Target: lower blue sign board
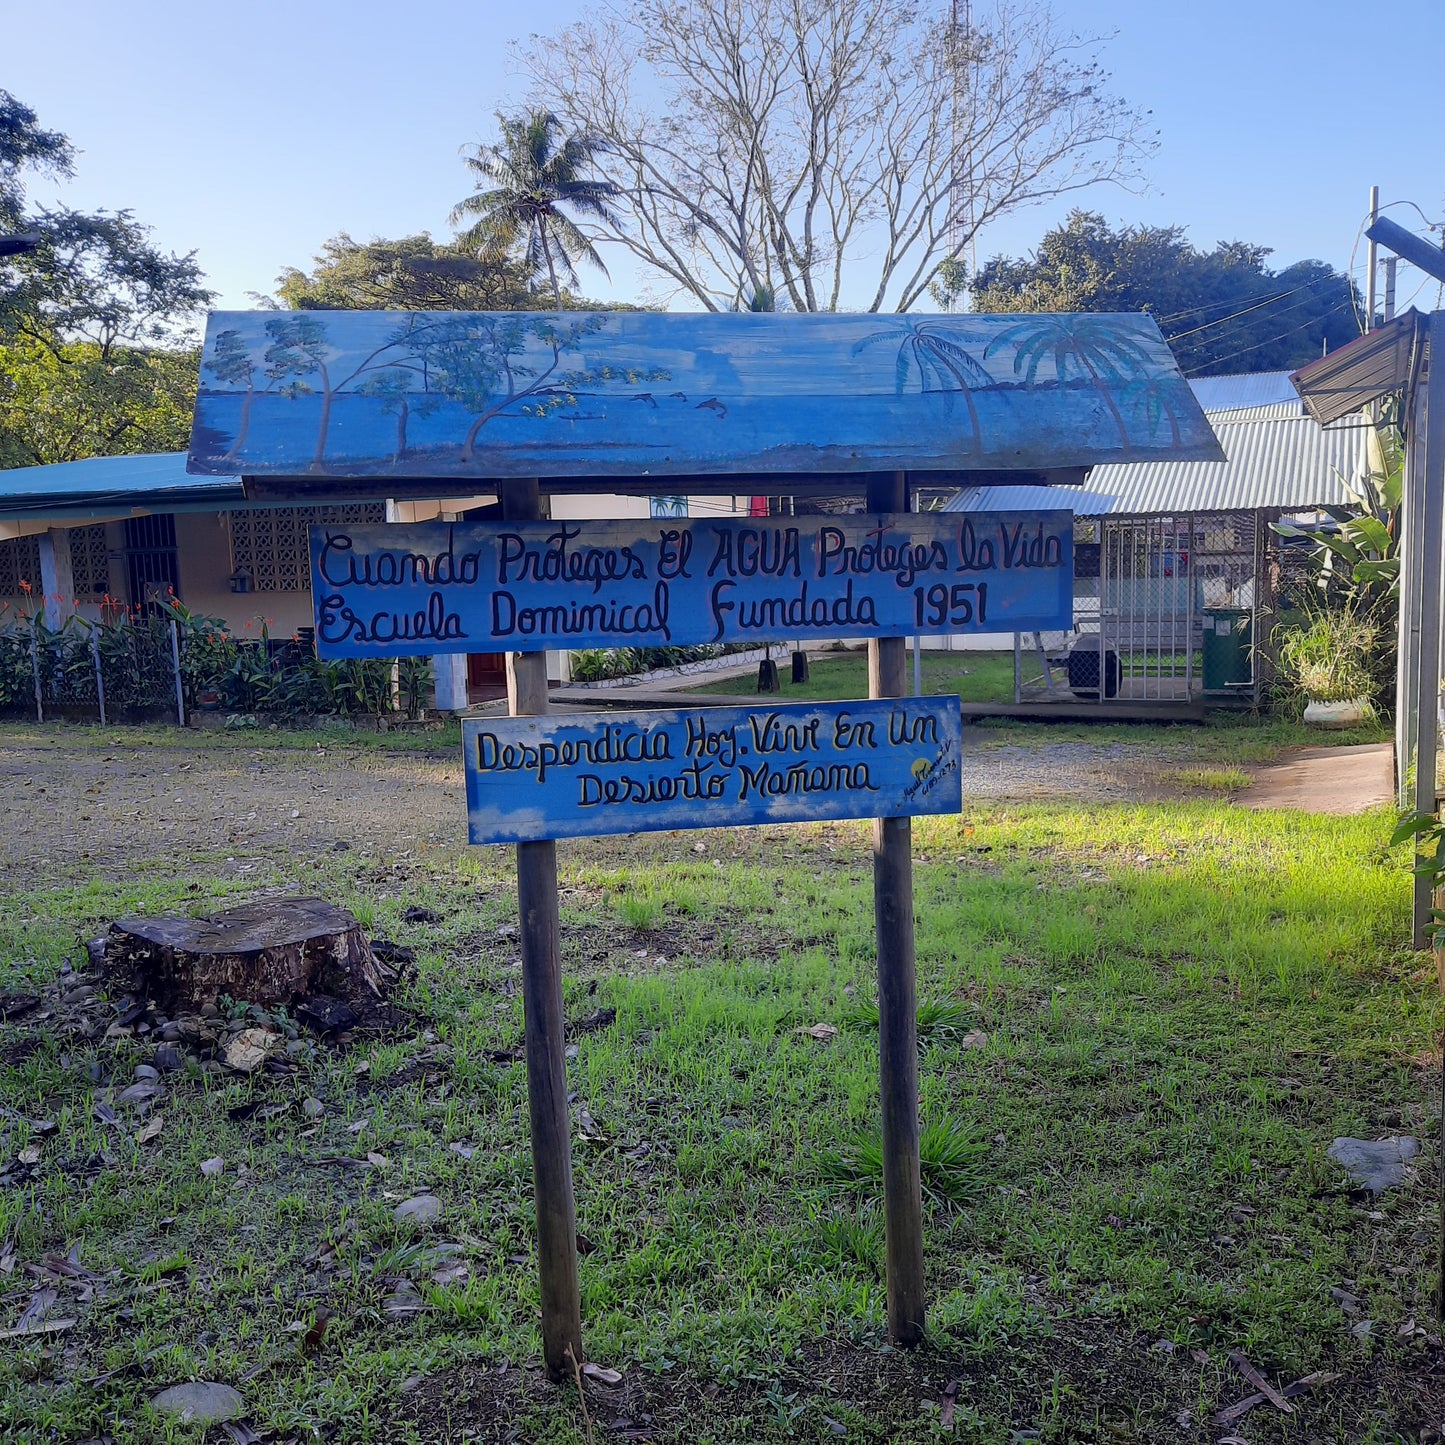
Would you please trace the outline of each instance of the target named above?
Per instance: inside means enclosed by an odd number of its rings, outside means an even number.
[[[718,518],[516,523],[471,521],[311,527],[312,583],[318,651],[325,657],[385,657],[423,654],[767,642],[777,640],[1069,630],[1073,621],[1072,514],[1066,510],[986,513],[928,513],[764,519]]]
[[[776,823],[957,813],[961,808],[961,717],[958,696],[805,704],[463,720],[463,743],[471,844],[516,843],[570,837]]]

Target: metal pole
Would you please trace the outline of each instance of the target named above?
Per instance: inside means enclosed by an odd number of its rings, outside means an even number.
[[[1377,243],[1372,237],[1367,240],[1367,274],[1365,332],[1371,331],[1374,326],[1378,261]],[[1372,228],[1378,219],[1379,205],[1379,187],[1371,186],[1369,196],[1369,215],[1368,226]]]
[[[1412,411],[1405,419],[1405,447],[1401,513],[1403,530],[1398,551],[1401,559],[1396,702],[1396,765],[1398,806],[1403,810],[1411,804],[1410,773],[1414,762],[1416,701],[1419,681],[1420,541],[1423,523],[1423,402],[1405,399]]]
[[[172,619],[169,625],[176,700],[178,724],[183,729],[186,725],[186,718],[183,685],[180,664],[180,653],[177,623]]]
[[[889,1333],[897,1344],[914,1347],[924,1339],[925,1317],[916,1028],[916,990],[911,851],[911,818],[876,818],[873,823],[874,885],[880,1027],[880,1084],[887,1262],[887,1306]],[[905,693],[905,638],[885,638],[869,641],[869,683],[871,698],[903,697]],[[906,511],[908,507],[905,473],[869,477],[868,509],[871,514]]]
[[[39,659],[38,635],[35,626],[34,618],[32,619],[31,642],[31,653],[33,680],[37,722],[44,723],[41,674]]]
[[[1396,281],[1398,258],[1392,254],[1384,258],[1385,281],[1383,318],[1386,323],[1394,319],[1396,299]]]
[[[565,1058],[565,1023],[560,960],[560,933],[555,841],[517,844],[517,871],[523,977],[526,1063],[538,1236],[537,1240],[544,1356],[548,1375],[555,1383],[569,1378],[583,1360],[575,1214]],[[508,712],[513,716],[540,716],[549,711],[546,652],[507,655]],[[503,519],[510,521],[538,520],[543,516],[537,480],[504,481],[500,495]]]
[[[1430,316],[1430,365],[1425,397],[1424,455],[1420,475],[1424,493],[1424,518],[1418,553],[1421,575],[1419,627],[1418,694],[1416,701],[1416,812],[1434,814],[1436,810],[1436,768],[1440,687],[1442,586],[1442,548],[1445,544],[1445,363],[1445,312],[1437,311]],[[1414,880],[1413,934],[1415,948],[1428,948],[1433,897],[1430,877],[1416,873]],[[1417,854],[1417,866],[1426,861]]]
[[[92,625],[90,632],[90,647],[94,669],[100,725],[105,726],[107,722],[102,670],[97,627]]]

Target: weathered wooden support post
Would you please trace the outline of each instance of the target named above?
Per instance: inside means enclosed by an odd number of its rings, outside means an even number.
[[[570,1377],[583,1360],[565,1048],[555,841],[517,843],[517,872],[525,1027],[525,1044],[537,1226],[537,1244],[544,1356],[548,1375],[555,1383]],[[507,654],[508,702],[511,716],[539,716],[549,711],[546,652]],[[529,479],[501,483],[502,517],[508,521],[537,521],[542,515],[538,481]]]
[[[1445,368],[1433,360],[1445,354],[1445,312],[1437,311],[1430,318],[1429,336],[1432,362],[1423,396],[1423,443],[1416,483],[1423,493],[1421,534],[1416,555],[1420,562],[1417,676],[1415,689],[1415,811],[1432,815],[1436,813],[1442,633],[1442,552],[1445,548]],[[1414,880],[1412,918],[1414,948],[1430,947],[1433,891],[1429,875],[1417,871]],[[1417,853],[1417,868],[1426,861]]]
[[[880,1030],[880,1082],[887,1263],[887,1309],[890,1336],[900,1345],[915,1346],[924,1338],[925,1318],[916,1016],[916,993],[910,817],[888,817],[873,822],[875,917]],[[901,636],[869,641],[869,689],[871,698],[903,697],[906,691],[906,640]],[[869,476],[868,509],[872,514],[905,512],[908,504],[905,473]]]

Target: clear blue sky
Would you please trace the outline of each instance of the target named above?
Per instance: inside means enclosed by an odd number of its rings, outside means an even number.
[[[367,0],[256,0],[245,7],[173,0],[72,0],[64,5],[0,4],[0,85],[36,109],[45,125],[68,133],[80,150],[77,178],[59,193],[74,207],[130,207],[170,249],[196,251],[224,306],[245,307],[247,291],[269,291],[283,265],[306,266],[325,238],[344,229],[359,239],[428,230],[445,237],[448,208],[470,188],[458,148],[493,136],[493,113],[521,96],[508,46],[534,29],[556,30],[587,8],[582,0],[560,0],[548,7],[498,0],[431,0],[417,7]],[[1377,9],[1330,0],[1056,0],[1056,14],[1081,30],[1118,33],[1102,49],[1116,92],[1151,112],[1162,141],[1143,196],[1104,187],[1072,199],[1118,222],[1182,224],[1198,245],[1235,238],[1272,246],[1276,266],[1313,256],[1348,267],[1372,182],[1386,201],[1415,201],[1433,221],[1445,216],[1445,170],[1438,97],[1424,62],[1445,55],[1445,2],[1405,0]],[[980,254],[1026,252],[1067,207],[1024,212],[997,224],[984,236]],[[635,296],[635,279],[621,263],[610,288],[596,273],[584,276],[584,289],[604,300]],[[1419,215],[1403,206],[1389,213],[1411,230],[1424,231]],[[1402,304],[1422,278],[1407,268],[1401,275]],[[1433,282],[1418,297],[1424,307],[1436,301]],[[1363,279],[1363,243],[1354,272]]]

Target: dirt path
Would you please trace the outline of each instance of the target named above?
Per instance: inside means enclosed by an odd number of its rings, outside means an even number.
[[[0,796],[3,800],[0,866],[12,884],[61,877],[116,877],[144,867],[163,867],[167,856],[214,857],[218,872],[244,873],[251,859],[281,850],[305,857],[341,846],[393,855],[435,847],[453,849],[466,843],[461,760],[449,751],[405,752],[327,743],[312,750],[221,745],[192,735],[0,728]],[[981,734],[967,738],[964,797],[1142,802],[1170,791],[1160,774],[1177,758],[1165,750],[1120,743],[1063,743],[1029,747],[997,744]]]

